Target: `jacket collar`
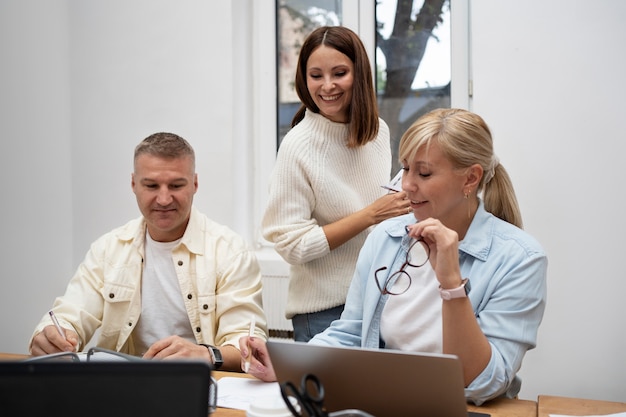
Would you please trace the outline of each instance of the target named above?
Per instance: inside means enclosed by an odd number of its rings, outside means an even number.
[[[203,217],[193,205],[190,214],[190,218],[184,234],[181,240],[181,244],[186,246],[189,251],[198,255],[202,255],[204,250],[203,239],[205,224]],[[137,247],[143,247],[144,243],[147,224],[145,218],[142,216],[124,225],[118,232],[117,237],[122,241],[130,242]]]

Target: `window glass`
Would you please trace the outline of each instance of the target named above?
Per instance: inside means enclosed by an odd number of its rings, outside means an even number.
[[[292,118],[301,104],[294,87],[295,73],[300,48],[307,35],[316,28],[320,26],[336,26],[341,24],[342,0],[277,0],[277,55],[278,113],[278,146],[290,127]]]
[[[409,1],[387,0],[376,0],[376,71],[378,99],[381,118],[389,125],[394,166],[391,172],[395,173],[400,167],[397,156],[398,143],[402,135],[417,118],[432,109],[442,107],[450,107],[451,71],[450,28],[450,11],[449,0],[419,0]]]
[[[450,0],[370,0],[375,2],[375,21],[358,22],[359,27],[376,24],[376,35],[374,59],[376,66],[376,83],[381,118],[387,123],[390,129],[393,158],[393,174],[401,167],[397,159],[397,149],[402,133],[421,115],[434,108],[450,107],[451,75],[450,24]],[[299,51],[304,39],[314,28],[324,25],[341,25],[343,8],[350,5],[339,0],[276,0],[277,56],[277,126],[277,147],[290,128],[292,117],[301,105],[294,88],[295,71]]]

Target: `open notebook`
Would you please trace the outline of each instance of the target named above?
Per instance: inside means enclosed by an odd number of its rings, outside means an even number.
[[[206,417],[209,412],[209,392],[211,368],[207,363],[196,361],[107,361],[73,362],[68,360],[36,361],[0,361],[0,415],[15,417],[40,417],[54,415],[69,417],[134,417],[139,416],[162,417],[180,416],[191,417]]]
[[[386,350],[320,346],[295,342],[275,341],[269,340],[267,345],[277,378],[280,383],[290,381],[299,387],[303,375],[308,373],[316,375],[325,388],[324,404],[329,412],[356,408],[378,417],[396,417],[400,416],[423,417],[463,417],[484,415],[467,412],[461,364],[457,356],[438,354],[423,354]]]

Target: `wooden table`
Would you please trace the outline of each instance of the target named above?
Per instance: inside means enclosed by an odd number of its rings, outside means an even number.
[[[540,395],[538,398],[538,417],[549,417],[550,414],[555,414],[573,416],[598,415],[604,415],[622,412],[626,412],[626,403],[574,398],[555,396]]]
[[[478,412],[490,414],[493,417],[537,417],[537,403],[533,401],[521,400],[500,399],[489,402],[479,407],[478,406],[468,405],[468,410]],[[245,417],[246,412],[242,410],[229,409],[225,408],[219,408],[210,416],[215,417]],[[217,380],[226,376],[231,377],[254,378],[246,374],[222,371],[214,371],[213,375]],[[0,353],[0,360],[17,360],[26,358],[29,356],[22,354]],[[547,414],[539,416],[542,417],[547,417]],[[584,402],[590,400],[580,400]],[[622,404],[625,408],[626,404]],[[553,413],[556,411],[549,411]]]
[[[28,355],[23,354],[5,353],[0,353],[0,360],[18,360],[28,358]]]
[[[468,405],[468,410],[471,411],[489,414],[493,417],[537,417],[537,404],[535,401],[503,399],[497,399],[489,402],[481,406]],[[218,408],[211,416],[220,417],[245,417],[246,411],[222,408]],[[247,374],[239,373],[217,371],[212,374],[218,380],[224,376],[233,377],[253,378]]]
[[[512,399],[495,399],[480,406],[468,405],[468,411],[484,413],[489,414],[493,417],[537,417],[537,405],[536,401]]]

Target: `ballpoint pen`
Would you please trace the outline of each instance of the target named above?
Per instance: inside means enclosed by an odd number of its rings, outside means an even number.
[[[67,340],[66,334],[64,330],[60,325],[53,311],[51,309],[49,312],[50,317],[52,320],[60,335],[66,340]]]
[[[405,168],[401,168],[395,176],[388,184],[384,185],[382,185],[382,188],[389,190],[391,192],[397,192],[402,191],[401,185],[402,177]]]
[[[250,366],[250,365],[252,354],[250,350],[250,346],[248,344],[248,353],[244,366],[244,372],[248,373]],[[254,336],[255,324],[255,316],[253,315],[251,319],[249,331],[249,337],[253,337]]]

